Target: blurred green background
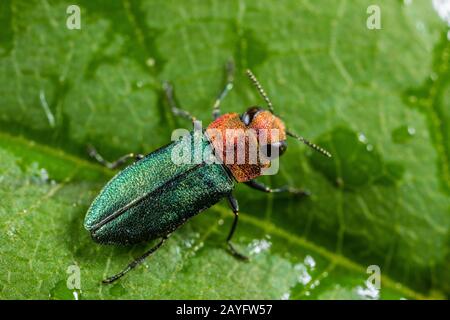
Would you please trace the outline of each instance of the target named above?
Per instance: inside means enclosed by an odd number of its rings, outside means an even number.
[[[0,5],[0,249],[0,299],[75,299],[241,298],[306,299],[401,299],[447,298],[450,292],[449,263],[450,185],[450,81],[450,36],[448,23],[439,17],[436,1],[348,1],[315,0],[275,1],[92,1],[24,1],[1,0]],[[95,163],[86,155],[86,143],[92,143],[110,160],[129,152],[147,153],[169,142],[172,129],[191,125],[172,116],[164,99],[161,82],[172,80],[179,103],[206,124],[211,121],[211,107],[224,81],[224,65],[231,56],[237,65],[235,87],[223,103],[223,112],[242,112],[249,106],[263,103],[244,75],[245,68],[251,68],[265,87],[275,105],[275,110],[292,130],[328,148],[335,155],[330,161],[292,140],[281,160],[280,174],[261,179],[274,186],[288,184],[306,188],[313,193],[309,199],[296,199],[286,195],[266,195],[239,185],[235,193],[241,206],[241,220],[234,238],[238,247],[252,257],[249,263],[238,262],[225,251],[225,239],[233,217],[225,201],[189,221],[154,256],[113,286],[100,285],[101,279],[116,272],[152,244],[145,244],[129,248],[96,245],[81,225],[87,208],[97,193],[113,174]],[[371,30],[366,27],[368,5],[376,4],[381,9],[381,30]],[[81,8],[81,30],[68,30],[66,7],[75,4]],[[81,289],[75,293],[66,286],[68,266],[77,265],[81,271]],[[378,265],[381,270],[381,290],[370,290],[366,285],[368,265]]]

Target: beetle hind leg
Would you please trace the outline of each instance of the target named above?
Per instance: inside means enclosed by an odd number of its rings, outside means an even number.
[[[106,161],[97,151],[92,145],[88,145],[88,152],[89,156],[93,158],[98,162],[106,167],[110,169],[114,169],[126,163],[129,159],[133,159],[134,157],[135,161],[137,161],[143,158],[145,156],[141,154],[130,153],[125,155],[121,157],[115,161],[111,162]]]
[[[110,284],[122,277],[137,266],[142,263],[145,259],[151,255],[161,247],[168,238],[171,235],[169,234],[161,238],[160,242],[153,247],[147,251],[141,256],[130,263],[120,272],[114,275],[103,280],[101,281],[105,284]]]
[[[236,250],[231,240],[236,228],[238,221],[239,213],[239,209],[237,199],[230,193],[227,198],[232,209],[234,214],[234,220],[232,226],[232,227],[227,238],[227,242],[228,248],[231,254],[237,258],[241,260],[249,260],[249,259],[246,255],[242,254]]]

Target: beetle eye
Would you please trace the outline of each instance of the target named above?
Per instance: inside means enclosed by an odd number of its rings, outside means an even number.
[[[287,143],[284,139],[283,141],[278,142],[279,146],[279,156],[280,156],[285,153],[285,152],[287,149]]]
[[[262,110],[262,108],[255,106],[254,107],[250,107],[247,111],[242,114],[241,119],[243,121],[246,126],[250,124],[257,113]]]
[[[260,149],[264,156],[269,159],[273,159],[277,157],[277,156],[281,156],[287,149],[287,144],[285,140],[277,142],[270,144],[262,145]]]

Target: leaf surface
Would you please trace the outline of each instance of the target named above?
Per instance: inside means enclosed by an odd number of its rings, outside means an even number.
[[[113,298],[299,299],[444,298],[449,295],[450,153],[450,90],[448,29],[428,1],[380,1],[382,30],[366,29],[368,1],[197,1],[182,3],[178,1],[78,1],[81,8],[81,30],[66,29],[67,5],[64,1],[3,1],[0,5],[0,108],[0,298],[108,299]],[[86,144],[93,144],[109,160],[130,152],[147,153],[169,142],[172,130],[190,124],[173,116],[164,100],[161,82],[172,80],[179,103],[207,125],[211,120],[212,105],[224,82],[224,65],[231,56],[237,67],[235,87],[223,103],[223,112],[243,112],[248,106],[264,103],[245,77],[244,70],[251,67],[273,100],[276,113],[285,120],[287,127],[330,150],[334,158],[327,159],[292,140],[281,160],[280,173],[260,180],[276,187],[285,184],[307,188],[313,195],[304,200],[285,195],[262,194],[240,185],[235,191],[242,212],[234,243],[251,257],[249,264],[238,261],[225,252],[225,241],[233,216],[224,201],[182,226],[160,251],[114,286],[100,285],[101,279],[120,270],[152,244],[129,247],[100,246],[92,241],[82,225],[88,205],[113,173],[95,164],[85,153]],[[369,265],[381,267],[381,291],[371,290],[365,285]],[[68,267],[75,264],[81,271],[81,291],[67,289]]]

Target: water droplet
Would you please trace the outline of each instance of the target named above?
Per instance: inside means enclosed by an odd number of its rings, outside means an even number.
[[[224,224],[224,220],[223,219],[219,219],[218,222],[219,225],[223,225]]]
[[[314,269],[316,265],[316,263],[314,259],[314,258],[309,255],[307,255],[304,260],[305,265],[311,268],[312,269]]]
[[[319,280],[315,280],[310,286],[310,289],[313,289],[317,287],[320,283],[320,281]]]
[[[188,240],[184,240],[183,243],[186,248],[191,248],[193,246],[194,242],[194,240],[192,239],[186,239]]]
[[[146,64],[148,67],[152,67],[155,66],[156,61],[155,60],[155,59],[151,57],[146,60]]]
[[[289,300],[290,296],[290,293],[286,292],[288,293],[284,293],[281,297],[281,300]]]
[[[48,171],[44,168],[39,168],[39,164],[37,162],[33,162],[26,170],[27,173],[30,177],[30,181],[33,183],[37,184],[41,184],[48,183],[49,181],[49,176]]]
[[[403,1],[404,5],[408,5],[407,6],[412,4],[412,0],[405,0]]]
[[[441,19],[447,23],[450,27],[450,1],[434,0],[432,1],[433,7]]]
[[[299,273],[298,277],[297,278],[298,282],[299,282],[304,285],[308,284],[312,279],[312,277],[308,272],[307,267],[303,264],[298,264],[294,266],[294,270],[298,271]]]
[[[40,168],[40,177],[43,182],[47,182],[49,179],[49,175],[46,169],[42,168],[41,170]]]
[[[379,299],[380,291],[380,290],[375,287],[372,283],[368,282],[367,282],[365,287],[359,286],[358,285],[355,289],[356,294],[360,296],[362,299],[366,299],[373,300]]]
[[[260,239],[262,240],[256,239],[255,239],[248,245],[250,252],[251,255],[258,254],[264,251],[267,251],[271,246],[271,242],[265,239]]]
[[[369,152],[372,152],[373,150],[373,145],[369,144],[366,146],[366,150]]]
[[[391,134],[392,138],[393,141],[398,144],[403,144],[409,142],[411,138],[415,135],[416,131],[414,127],[403,125],[393,130]]]
[[[368,142],[367,138],[363,133],[359,133],[358,136],[358,140],[363,143],[366,144]]]

